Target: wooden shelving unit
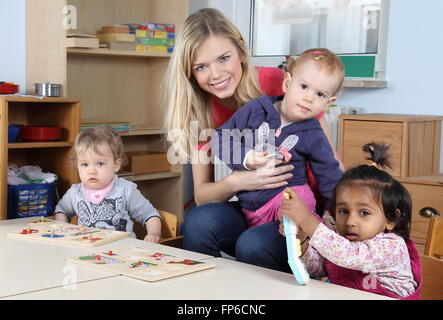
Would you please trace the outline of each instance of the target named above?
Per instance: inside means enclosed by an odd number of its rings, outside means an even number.
[[[51,148],[68,147],[72,147],[74,143],[68,142],[46,142],[38,143],[34,142],[30,143],[22,142],[24,143],[12,143],[8,144],[8,149],[23,149],[44,148]]]
[[[188,15],[188,0],[60,0],[27,1],[27,54],[28,66],[27,93],[33,94],[33,83],[49,81],[64,84],[63,94],[67,97],[81,99],[80,122],[121,121],[129,122],[133,131],[121,134],[125,145],[125,151],[151,151],[166,152],[168,146],[163,129],[163,118],[165,111],[161,103],[160,88],[171,54],[155,53],[144,53],[119,50],[99,49],[65,48],[65,40],[67,32],[62,25],[68,18],[61,13],[67,4],[76,10],[76,28],[69,31],[96,34],[102,26],[129,23],[152,22],[174,24],[178,33]],[[162,173],[134,175],[123,175],[126,179],[136,182],[140,190],[153,204],[156,208],[176,214],[179,219],[183,219],[183,170],[181,165],[173,165],[171,171]],[[17,145],[10,145],[8,149],[15,149]],[[49,148],[58,148],[56,144]]]
[[[128,57],[149,58],[157,57],[166,58],[170,58],[172,54],[158,53],[149,53],[132,51],[116,50],[112,50],[104,48],[97,49],[79,48],[68,48],[66,52],[70,55],[88,55],[111,56],[124,56]]]
[[[77,171],[70,161],[73,143],[79,130],[80,108],[80,101],[76,99],[51,98],[39,99],[30,97],[0,96],[0,181],[0,220],[7,219],[7,185],[8,165],[13,164],[19,167],[27,165],[33,165],[40,166],[44,172],[51,172],[58,175],[58,190],[62,195],[73,183],[77,182]],[[59,126],[63,128],[61,141],[51,142],[22,142],[8,143],[8,123],[41,126]]]
[[[143,130],[135,130],[128,132],[122,133],[119,135],[124,136],[132,136],[151,135],[162,135],[164,134],[163,130],[159,129],[147,129]]]

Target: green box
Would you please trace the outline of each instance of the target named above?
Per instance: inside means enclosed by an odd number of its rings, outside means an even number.
[[[345,77],[373,78],[374,78],[375,74],[375,56],[352,56],[339,56],[345,66]]]

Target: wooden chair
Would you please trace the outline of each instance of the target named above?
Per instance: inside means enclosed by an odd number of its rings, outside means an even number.
[[[183,246],[183,236],[177,235],[179,230],[179,222],[177,216],[171,213],[162,210],[158,210],[162,218],[162,229],[161,238],[159,243],[162,244],[180,248],[184,247]]]
[[[443,255],[443,222],[440,216],[435,216],[431,218],[427,235],[426,243],[425,248],[424,255],[432,257],[439,258]]]
[[[423,255],[420,256],[422,267],[422,287],[420,296],[424,300],[443,300],[443,260],[437,259],[436,258]]]
[[[162,223],[161,238],[159,242],[161,244],[179,248],[183,248],[183,236],[178,236],[179,221],[175,215],[171,213],[162,210],[158,210],[162,218]],[[146,231],[145,227],[138,223],[134,221],[134,232],[137,238],[143,240],[146,235]],[[77,224],[77,215],[71,221],[72,224]]]

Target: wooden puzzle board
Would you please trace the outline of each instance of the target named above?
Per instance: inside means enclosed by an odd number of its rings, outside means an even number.
[[[215,264],[206,262],[198,261],[176,256],[165,254],[158,251],[131,246],[124,248],[114,249],[110,251],[98,251],[94,253],[82,256],[68,258],[68,262],[84,265],[103,271],[110,272],[146,281],[152,282],[195,272],[215,267]]]
[[[125,238],[130,237],[131,233],[118,231],[94,228],[80,226],[64,223],[56,223],[50,220],[37,217],[35,221],[30,222],[27,226],[14,232],[8,232],[7,235],[12,238],[43,242],[54,244],[68,245],[84,247],[96,247]]]

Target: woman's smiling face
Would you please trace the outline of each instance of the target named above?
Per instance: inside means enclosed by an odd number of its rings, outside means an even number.
[[[220,99],[227,99],[233,97],[236,89],[241,79],[243,71],[239,54],[237,49],[227,37],[211,35],[207,40],[203,42],[197,50],[194,61],[192,63],[192,73],[200,87],[207,92],[214,95]]]

